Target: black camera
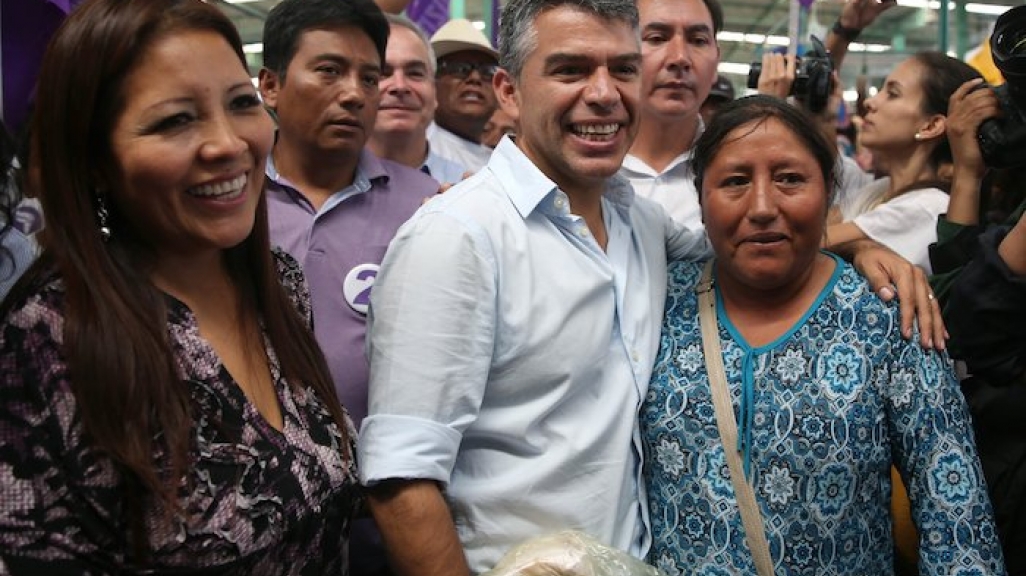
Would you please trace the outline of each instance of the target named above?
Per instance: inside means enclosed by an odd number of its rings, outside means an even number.
[[[990,42],[993,61],[1005,80],[1004,84],[994,89],[1002,111],[1001,117],[985,120],[979,127],[977,137],[984,162],[989,167],[1002,168],[1026,164],[1026,6],[1018,6],[1008,10],[998,18]]]
[[[796,57],[795,76],[791,86],[790,95],[803,104],[806,109],[814,113],[818,113],[826,107],[833,88],[833,64],[823,43],[816,37],[811,36],[813,48],[801,57]],[[761,62],[751,63],[747,84],[748,88],[757,89],[761,70]]]

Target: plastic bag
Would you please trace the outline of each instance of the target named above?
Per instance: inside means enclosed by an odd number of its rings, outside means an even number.
[[[604,545],[585,533],[574,531],[565,531],[530,539],[511,549],[494,568],[481,576],[664,576],[661,572],[624,552]]]

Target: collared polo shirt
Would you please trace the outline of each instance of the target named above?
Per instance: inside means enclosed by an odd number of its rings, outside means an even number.
[[[272,244],[279,246],[302,264],[310,287],[316,337],[326,357],[340,399],[357,426],[366,413],[367,399],[368,365],[365,355],[366,314],[371,294],[385,250],[398,229],[421,205],[424,199],[437,193],[437,182],[415,169],[382,159],[365,150],[361,154],[353,183],[332,195],[318,210],[287,180],[277,173],[272,159],[268,158],[266,187]]]

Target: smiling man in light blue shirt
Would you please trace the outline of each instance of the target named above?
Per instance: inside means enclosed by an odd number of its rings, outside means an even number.
[[[360,460],[364,482],[371,487],[371,503],[397,571],[403,574],[465,574],[486,571],[512,546],[532,536],[564,529],[584,530],[606,543],[641,555],[649,545],[641,497],[637,409],[646,390],[658,344],[667,257],[700,257],[707,253],[707,240],[680,227],[657,204],[635,197],[627,181],[615,176],[636,130],[640,75],[637,15],[633,0],[602,0],[587,4],[516,0],[505,6],[501,46],[506,47],[495,86],[501,104],[520,125],[517,140],[502,139],[486,168],[422,208],[398,233],[387,253],[374,290],[368,346],[371,363],[370,412],[361,429]]]

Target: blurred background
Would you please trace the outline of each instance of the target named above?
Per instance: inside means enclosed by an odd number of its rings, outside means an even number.
[[[898,6],[884,13],[852,46],[841,73],[842,82],[847,89],[846,100],[855,101],[854,87],[858,76],[864,76],[869,87],[878,86],[897,62],[915,51],[942,48],[954,56],[966,59],[973,57],[987,39],[997,16],[1018,3],[998,0],[957,1],[921,0],[898,0]],[[827,31],[840,13],[843,0],[722,0],[725,16],[725,26],[719,37],[721,48],[720,71],[733,81],[737,94],[743,94],[750,62],[758,61],[764,50],[780,49],[789,43],[789,25],[796,10],[799,28],[825,39]],[[494,14],[502,0],[413,0],[407,10],[428,29],[433,21],[450,17],[466,17],[491,37],[495,21]],[[220,6],[235,22],[248,46],[251,67],[255,74],[261,62],[260,41],[263,19],[278,0],[210,0]]]

